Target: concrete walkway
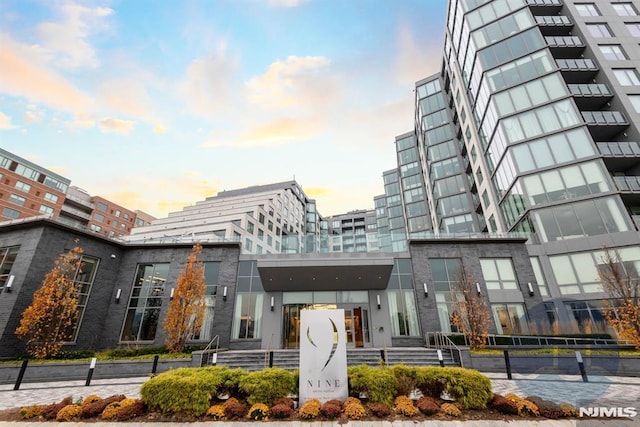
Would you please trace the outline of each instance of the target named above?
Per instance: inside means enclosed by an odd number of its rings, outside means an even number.
[[[576,406],[635,407],[640,414],[640,378],[628,377],[591,376],[586,384],[580,376],[550,375],[530,375],[514,374],[512,380],[506,379],[506,374],[498,373],[483,373],[491,379],[494,392],[504,394],[512,392],[524,397],[534,395],[556,402],[566,402]],[[14,385],[0,385],[0,409],[4,409],[35,404],[47,404],[59,401],[69,395],[75,400],[94,394],[104,397],[116,394],[123,394],[129,397],[139,398],[140,387],[149,377],[93,380],[89,386],[85,386],[85,381],[23,383],[19,390],[13,390]],[[564,427],[577,426],[582,427],[610,425],[621,426],[640,426],[640,416],[630,420],[595,420],[591,419],[569,420],[520,421],[505,423],[493,420],[481,421],[444,421],[431,420],[417,423],[410,420],[399,422],[377,421],[350,421],[348,425],[352,427],[402,427],[439,426],[450,427],[460,425],[486,427],[497,426],[501,427],[526,426],[553,426]],[[331,422],[302,422],[293,421],[285,423],[288,427],[326,427],[336,425]],[[150,427],[156,423],[135,423],[91,422],[94,427],[120,427],[124,424],[131,426]],[[255,422],[208,422],[218,427],[229,427],[255,425]],[[50,426],[50,423],[36,422],[23,422],[19,426]],[[157,423],[158,426],[166,425],[177,426],[193,426],[193,423]],[[82,423],[64,423],[65,426],[87,426]],[[8,427],[12,424],[0,422],[0,427]]]

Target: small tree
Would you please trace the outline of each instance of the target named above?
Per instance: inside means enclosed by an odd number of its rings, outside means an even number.
[[[471,349],[484,348],[488,336],[491,319],[487,303],[483,297],[477,290],[474,279],[466,269],[465,265],[461,262],[456,288],[452,290],[452,304],[453,312],[451,318],[452,324],[468,337]]]
[[[177,285],[172,299],[169,305],[167,317],[164,322],[164,329],[167,335],[165,342],[170,353],[184,351],[185,343],[190,334],[199,331],[204,317],[205,293],[206,288],[203,264],[200,260],[202,249],[201,244],[196,242],[188,258],[185,269],[177,280]]]
[[[78,241],[76,239],[76,246],[65,254],[61,255],[55,262],[55,266],[45,277],[40,288],[34,293],[32,304],[23,311],[19,327],[16,330],[16,335],[25,342],[27,353],[36,358],[45,358],[57,355],[65,343],[72,339],[78,317],[78,303],[74,280],[76,273],[80,271],[83,249],[77,246]]]
[[[608,324],[614,329],[620,338],[630,342],[640,349],[640,281],[638,277],[631,277],[625,268],[621,259],[617,255],[613,255],[609,249],[605,249],[602,259],[604,264],[599,265],[598,274],[602,283],[604,290],[610,297],[604,314]]]

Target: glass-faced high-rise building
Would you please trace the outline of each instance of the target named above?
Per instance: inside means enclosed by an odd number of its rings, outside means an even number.
[[[528,232],[528,250],[538,281],[536,289],[544,299],[549,318],[582,330],[603,326],[602,308],[607,298],[597,275],[605,247],[619,256],[631,277],[638,277],[640,266],[640,50],[640,1],[501,0],[449,0],[441,72],[416,82],[415,129],[396,138],[398,169],[384,172],[386,194],[375,198],[379,225],[392,224],[390,201],[399,194],[403,208],[402,230],[409,239],[425,234]],[[416,203],[423,189],[422,207]]]

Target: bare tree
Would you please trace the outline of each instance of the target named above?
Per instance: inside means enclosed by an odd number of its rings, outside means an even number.
[[[456,284],[456,288],[452,290],[452,307],[453,305],[452,324],[468,337],[471,349],[484,348],[488,335],[491,318],[487,303],[482,295],[478,292],[476,283],[472,276],[467,270],[463,262],[461,262]]]
[[[640,281],[638,277],[632,277],[617,254],[612,254],[611,250],[605,247],[602,264],[598,266],[598,274],[604,289],[610,298],[607,302],[607,307],[604,314],[608,323],[618,334],[619,338],[630,342],[640,349]]]

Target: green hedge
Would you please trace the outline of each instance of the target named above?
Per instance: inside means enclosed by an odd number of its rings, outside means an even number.
[[[361,393],[365,393],[371,403],[383,403],[391,406],[397,393],[398,382],[392,369],[385,367],[372,367],[365,365],[347,367],[348,371],[349,393],[357,397]]]
[[[196,416],[203,415],[210,406],[210,400],[222,391],[229,368],[223,367],[209,367],[205,368],[179,368],[162,373],[152,378],[143,384],[141,388],[141,399],[152,409],[157,409],[165,413],[181,413]]]
[[[486,408],[488,402],[492,397],[492,387],[489,378],[474,370],[454,367],[419,367],[417,370],[417,387],[424,395],[439,398],[444,390],[466,409],[481,409]]]
[[[296,377],[293,372],[280,368],[267,368],[260,371],[254,371],[241,378],[239,382],[239,388],[247,394],[247,402],[252,405],[258,403],[263,403],[271,407],[275,401],[280,398],[286,397],[293,393],[296,387]]]

